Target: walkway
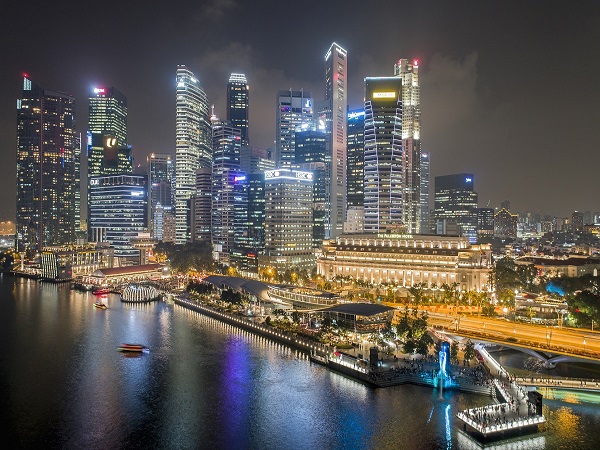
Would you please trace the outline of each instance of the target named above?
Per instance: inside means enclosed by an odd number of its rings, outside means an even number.
[[[481,346],[477,346],[476,348],[493,375],[498,377],[494,379],[497,396],[503,398],[503,403],[465,410],[457,413],[457,417],[465,423],[465,432],[468,426],[485,438],[523,431],[537,431],[538,425],[547,422],[538,407],[530,401],[527,390],[521,385]]]

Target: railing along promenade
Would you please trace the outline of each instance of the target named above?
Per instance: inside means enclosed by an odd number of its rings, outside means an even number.
[[[484,440],[507,437],[517,434],[537,432],[539,425],[547,421],[529,400],[526,390],[498,363],[492,358],[486,350],[480,347],[479,351],[483,356],[490,375],[497,373],[499,378],[492,376],[479,385],[468,380],[456,380],[460,377],[451,377],[451,383],[447,386],[453,389],[487,395],[502,399],[502,403],[457,412],[457,416],[464,424],[463,430],[474,434]],[[311,360],[358,380],[377,387],[391,386],[407,383],[437,387],[435,371],[431,370],[424,370],[417,364],[415,369],[402,368],[399,364],[395,367],[381,369],[377,367],[362,365],[355,359],[335,351],[330,347],[296,335],[278,330],[226,312],[222,312],[188,299],[177,297],[173,301],[179,305],[295,348],[310,354]]]

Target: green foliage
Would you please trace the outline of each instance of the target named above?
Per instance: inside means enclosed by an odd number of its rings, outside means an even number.
[[[474,346],[473,342],[469,339],[468,339],[465,345],[464,355],[464,359],[468,361],[469,361],[474,358],[475,355]]]
[[[13,255],[9,252],[0,252],[0,270],[4,271],[8,271],[12,269],[14,263],[14,259]]]
[[[210,242],[189,243],[182,245],[176,245],[172,243],[167,243],[159,242],[154,249],[154,253],[166,254],[168,260],[171,268],[176,272],[185,273],[191,270],[206,271],[214,271],[218,268],[212,257],[212,248]]]
[[[427,323],[428,315],[425,311],[420,312],[415,308],[410,311],[407,305],[399,321],[396,326],[396,333],[398,338],[404,342],[404,352],[409,353],[416,351],[421,354],[427,354],[429,349],[433,344],[433,340],[427,332]]]
[[[483,316],[492,317],[496,316],[497,314],[494,306],[489,302],[488,302],[484,304],[483,303],[481,310]]]
[[[595,323],[600,323],[600,295],[588,290],[583,290],[574,295],[569,295],[567,301],[570,313],[575,319],[578,325],[583,326],[591,326],[592,319]]]
[[[187,284],[186,290],[191,293],[193,292],[202,295],[206,295],[212,293],[215,289],[213,285],[209,283],[192,281]]]
[[[417,306],[422,302],[424,295],[424,290],[427,286],[426,284],[421,282],[422,283],[417,283],[412,286],[408,289],[410,294],[411,294]]]
[[[234,292],[234,291],[230,289],[226,289],[221,292],[221,300],[225,302],[233,304],[237,304],[241,303],[242,299],[242,295],[238,292]]]
[[[450,356],[452,361],[456,361],[458,358],[459,345],[458,342],[455,341],[454,340],[450,346]]]

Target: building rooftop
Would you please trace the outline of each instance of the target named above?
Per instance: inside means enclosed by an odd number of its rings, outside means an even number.
[[[122,267],[114,268],[107,268],[99,269],[93,272],[90,276],[97,277],[102,277],[124,275],[135,274],[140,273],[157,271],[165,267],[161,264],[147,264],[141,265]]]
[[[394,310],[393,308],[383,305],[370,303],[344,303],[320,310],[318,312],[333,312],[353,315],[362,316],[370,316]]]

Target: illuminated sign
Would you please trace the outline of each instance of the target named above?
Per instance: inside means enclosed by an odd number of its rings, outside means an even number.
[[[131,195],[134,196],[141,196],[143,195],[143,191],[131,191]]]
[[[414,60],[413,63],[414,66],[417,67],[418,67],[418,60]]]
[[[93,186],[99,185],[100,184],[99,180],[95,179],[91,179],[90,181],[90,185]]]
[[[295,173],[295,177],[299,179],[313,180],[313,174],[310,172],[304,172],[296,171]]]
[[[105,146],[111,148],[111,147],[115,147],[117,144],[117,139],[115,138],[107,137],[105,140]]]
[[[348,114],[348,120],[352,120],[360,118],[365,116],[364,110],[359,112],[353,112]]]
[[[377,236],[378,238],[383,239],[389,238],[392,239],[413,239],[413,235],[409,234],[395,234],[393,233],[389,234],[385,234],[379,233]]]
[[[271,179],[280,177],[293,178],[303,180],[313,180],[313,173],[311,172],[296,171],[282,170],[269,170],[265,172],[265,179]]]
[[[396,92],[374,92],[372,95],[373,98],[384,98],[389,99],[396,98]]]
[[[466,177],[465,180],[465,182],[469,183],[472,182],[472,178],[468,177]]]
[[[95,94],[104,94],[106,90],[104,89],[106,88],[94,88],[94,90],[93,90]]]
[[[234,183],[237,183],[241,181],[245,181],[246,180],[246,176],[235,176],[234,179]]]

